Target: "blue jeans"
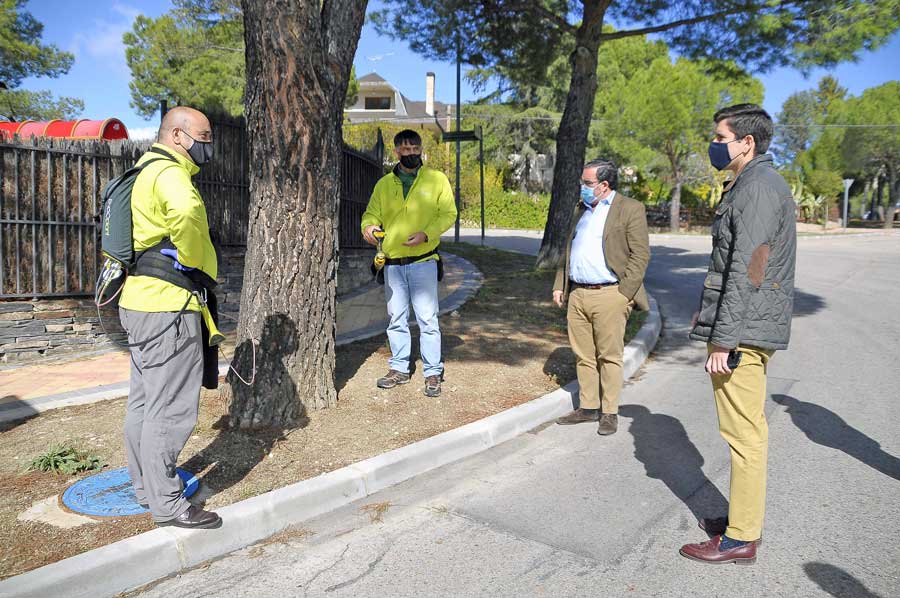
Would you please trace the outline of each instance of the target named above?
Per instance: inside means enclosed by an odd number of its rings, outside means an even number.
[[[443,365],[441,358],[441,336],[438,321],[439,302],[438,297],[437,265],[434,259],[423,262],[400,266],[387,266],[385,273],[385,291],[390,322],[387,331],[392,354],[389,364],[390,369],[409,374],[410,368],[411,338],[408,323],[410,301],[420,330],[420,349],[425,377],[443,374]]]

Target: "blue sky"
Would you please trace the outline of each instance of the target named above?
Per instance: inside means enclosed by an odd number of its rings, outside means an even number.
[[[27,9],[44,24],[44,41],[75,53],[75,63],[68,74],[56,79],[27,79],[22,87],[35,90],[46,89],[57,95],[81,97],[85,103],[84,118],[120,117],[134,137],[146,136],[155,129],[156,122],[145,120],[130,107],[129,75],[121,39],[139,13],[156,18],[171,8],[170,0],[29,0]],[[455,65],[424,60],[410,51],[404,43],[378,36],[369,24],[363,29],[355,61],[358,76],[374,71],[391,82],[413,100],[423,100],[425,95],[425,75],[429,70],[436,73],[436,98],[449,104],[455,101]],[[896,34],[889,43],[877,51],[863,55],[858,63],[843,63],[831,72],[854,96],[869,87],[900,78],[900,34]],[[784,99],[793,92],[814,87],[821,76],[830,72],[817,68],[806,78],[795,69],[778,69],[760,77],[765,85],[765,106],[773,115],[778,112]],[[476,96],[463,79],[462,98],[464,102]],[[378,5],[370,2],[370,10]]]

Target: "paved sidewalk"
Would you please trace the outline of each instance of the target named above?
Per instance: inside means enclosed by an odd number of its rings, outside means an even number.
[[[51,408],[112,398],[127,394],[129,371],[129,357],[127,351],[121,350],[86,358],[74,357],[68,361],[8,367],[0,371],[0,421],[6,421]],[[383,287],[373,282],[337,299],[337,344],[341,345],[382,334],[388,324]],[[442,313],[458,309],[481,285],[481,273],[470,262],[457,256],[443,253],[442,257],[445,261],[445,277],[439,288],[439,297]],[[220,374],[227,372],[228,363],[221,361]],[[230,358],[230,343],[226,355]]]

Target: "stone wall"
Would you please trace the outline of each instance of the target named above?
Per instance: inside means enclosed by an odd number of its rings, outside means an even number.
[[[103,309],[103,328],[93,301],[89,298],[73,299],[51,299],[0,301],[0,364],[20,363],[49,358],[70,356],[74,353],[92,353],[111,349],[125,340],[116,309]],[[220,265],[217,292],[220,315],[220,329],[226,332],[235,330],[239,310],[244,267],[244,248],[225,248]],[[373,254],[372,250],[348,250],[341,253],[338,277],[338,295],[345,294],[373,280],[369,268]]]
[[[78,352],[90,352],[112,348],[115,340],[122,340],[124,336],[116,310],[103,309],[103,323],[110,336],[103,332],[95,305],[91,299],[52,299],[54,300],[6,301],[0,302],[0,363],[28,361],[44,357],[57,356]]]

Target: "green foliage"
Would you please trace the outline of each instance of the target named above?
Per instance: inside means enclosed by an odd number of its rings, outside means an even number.
[[[142,115],[149,117],[156,112],[160,100],[166,99],[175,104],[189,105],[205,111],[240,115],[243,111],[243,95],[245,76],[242,22],[223,21],[207,27],[185,13],[176,9],[154,20],[142,15],[136,18],[132,30],[123,36],[126,49],[126,60],[132,74],[130,85],[132,98],[131,105]]]
[[[848,128],[841,140],[841,154],[850,170],[861,171],[884,166],[888,169],[900,170],[900,127],[888,127],[865,128]],[[889,81],[883,85],[865,90],[861,96],[847,100],[841,116],[846,123],[852,125],[900,123],[900,81]]]
[[[19,86],[26,77],[56,77],[69,71],[75,57],[71,53],[62,51],[55,45],[45,45],[40,42],[44,26],[25,10],[26,0],[0,0],[0,76],[0,80],[11,89]]]
[[[84,102],[79,99],[68,97],[54,98],[49,91],[28,91],[20,90],[0,90],[0,113],[13,121],[36,120],[42,121],[56,119],[75,119],[84,109]]]
[[[98,470],[105,466],[103,460],[98,456],[79,451],[67,443],[51,445],[47,451],[34,458],[28,468],[29,471],[39,471],[68,474],[74,474],[84,471]]]
[[[0,0],[0,83],[4,84],[7,89],[0,89],[0,116],[10,120],[69,118],[77,116],[83,109],[83,102],[77,98],[63,97],[55,100],[48,91],[28,91],[16,89],[26,77],[57,77],[68,72],[75,58],[70,52],[61,51],[56,45],[41,44],[43,25],[25,10],[26,0]]]
[[[344,103],[344,108],[350,108],[357,102],[359,91],[359,82],[356,75],[355,66],[354,64],[351,68],[350,79],[349,77],[348,87]]]
[[[820,81],[817,89],[798,92],[793,94],[786,99],[776,119],[780,126],[776,131],[773,143],[781,160],[788,164],[793,164],[802,152],[806,151],[821,136],[822,130],[818,125],[824,125],[834,114],[835,110],[839,110],[847,92],[846,88],[841,87],[833,76],[825,76]]]
[[[494,187],[486,190],[485,195],[485,222],[487,227],[494,228],[526,229],[541,230],[545,227],[549,208],[550,196],[546,194],[532,194],[507,191]],[[479,197],[476,195],[468,198],[461,211],[461,221],[470,226],[480,226],[481,218]]]
[[[132,106],[147,118],[156,112],[160,100],[165,99],[175,104],[188,105],[207,112],[224,113],[236,116],[243,113],[243,99],[246,80],[243,17],[239,0],[176,0],[174,9],[156,19],[138,16],[132,30],[124,35],[127,62],[132,74],[131,88]],[[358,83],[353,73],[345,105],[352,105],[358,93]]]
[[[713,131],[712,115],[721,107],[742,102],[761,102],[763,93],[762,84],[756,79],[746,76],[722,79],[704,63],[678,59],[673,63],[667,55],[654,59],[649,65],[636,71],[633,75],[598,93],[605,105],[605,115],[595,132],[619,161],[662,178],[673,191],[672,200],[695,206],[714,196],[712,188],[719,178],[706,159],[706,147]],[[702,198],[683,187],[689,183],[708,189]],[[687,198],[681,197],[688,190]]]

